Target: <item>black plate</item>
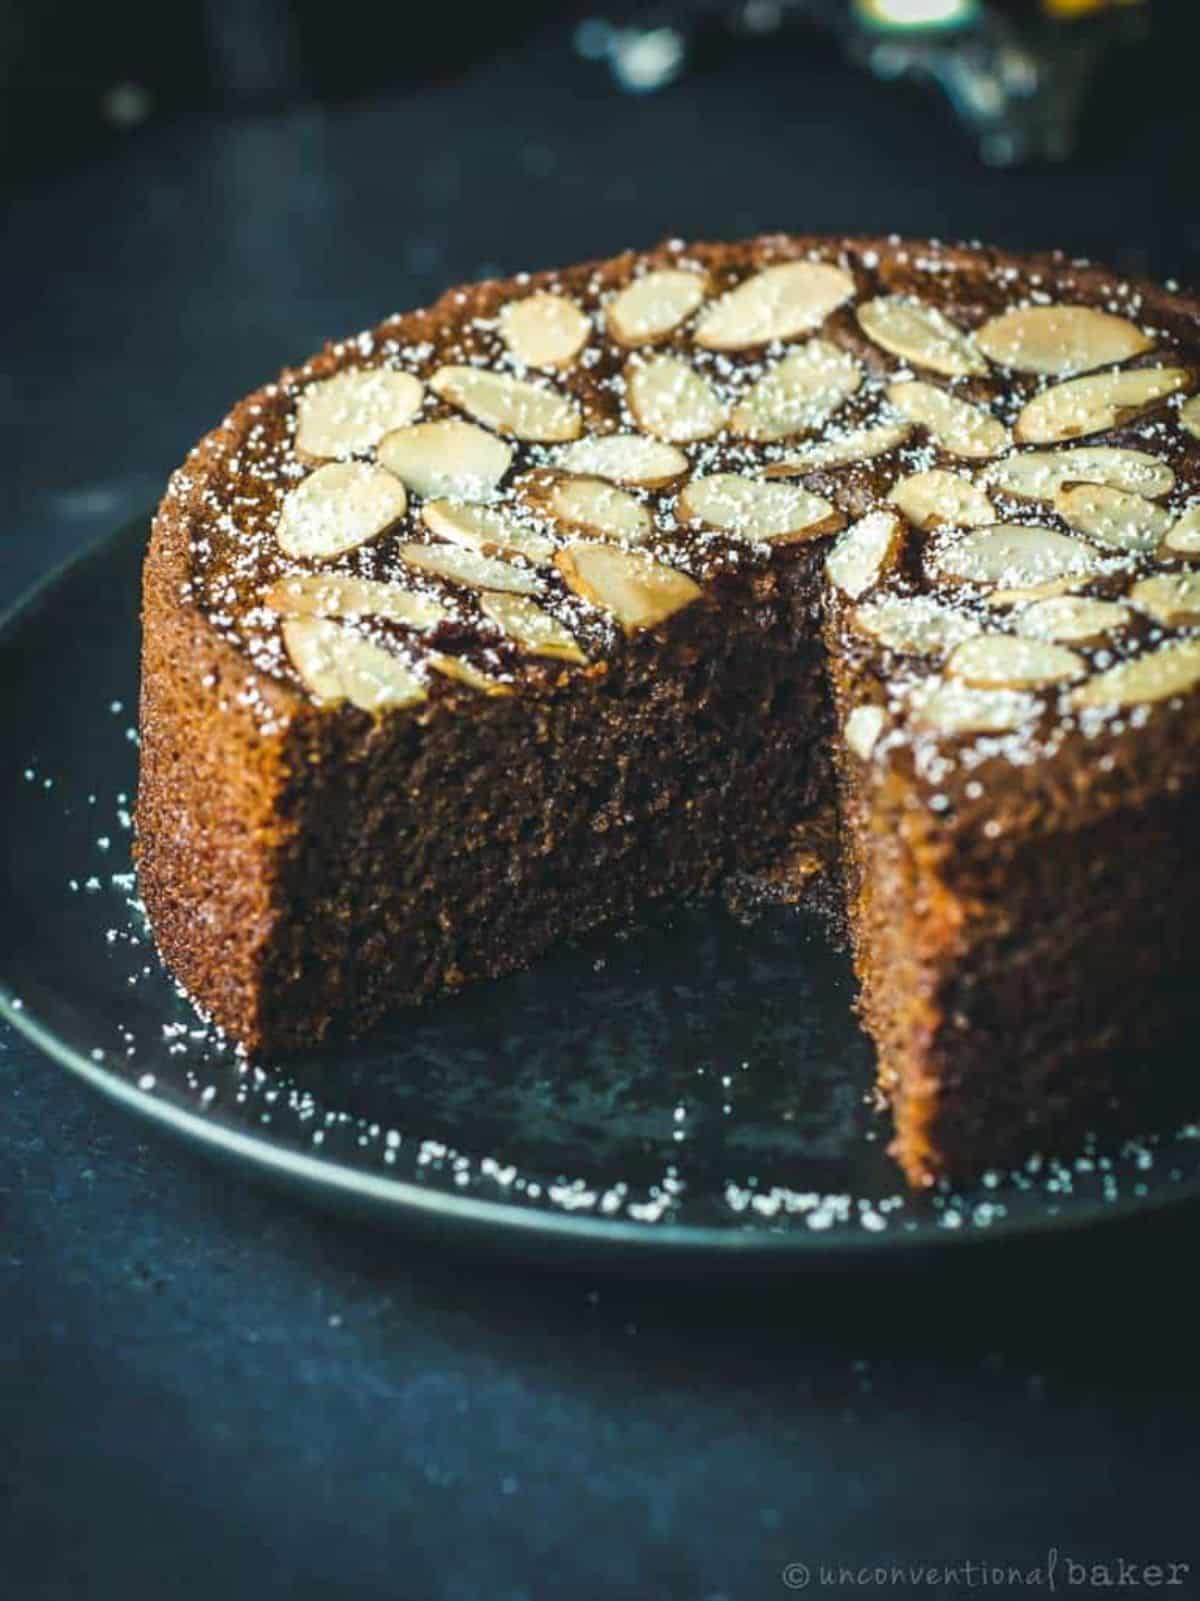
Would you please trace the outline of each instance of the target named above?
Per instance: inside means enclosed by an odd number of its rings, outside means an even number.
[[[35,592],[0,630],[0,675],[9,753],[0,782],[0,888],[6,913],[0,933],[0,1006],[13,1023],[57,1060],[127,1106],[206,1150],[330,1206],[515,1251],[636,1265],[787,1265],[1005,1237],[1127,1214],[1200,1194],[1200,1139],[1192,1128],[995,1176],[972,1191],[910,1198],[886,1154],[887,1120],[870,1106],[871,1052],[852,1021],[849,965],[799,913],[777,909],[746,927],[717,905],[671,910],[627,934],[604,933],[557,953],[531,971],[404,1017],[349,1052],[251,1068],[204,1028],[158,964],[137,913],[128,824],[136,773],[137,596],[145,527],[139,523],[69,565]]]

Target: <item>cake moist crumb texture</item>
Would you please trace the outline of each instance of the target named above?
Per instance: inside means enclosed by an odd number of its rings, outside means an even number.
[[[916,1186],[1067,1146],[1085,1130],[1197,1110],[1179,1046],[1195,1025],[1200,876],[1194,845],[1200,746],[1200,302],[1080,261],[926,242],[774,236],[733,244],[682,244],[465,288],[328,349],[240,402],[171,478],[145,563],[138,847],[140,887],[163,960],[206,1012],[250,1053],[280,1052],[363,1031],[385,1013],[521,967],[565,939],[659,901],[760,884],[773,900],[832,890],[810,841],[835,839],[841,882],[832,923],[848,930],[901,1166]]]

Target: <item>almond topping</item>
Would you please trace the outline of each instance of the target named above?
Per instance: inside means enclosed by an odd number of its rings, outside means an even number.
[[[392,475],[371,464],[350,461],[322,465],[285,494],[275,534],[280,548],[291,557],[313,560],[330,559],[372,540],[398,522],[406,513],[407,501],[404,487]]]
[[[1099,484],[1152,498],[1167,494],[1175,483],[1175,475],[1170,466],[1143,450],[1099,446],[1051,451],[1029,451],[1012,455],[989,468],[986,477],[989,484],[1017,498],[1049,500],[1067,483],[1080,482]]]
[[[1184,626],[1200,621],[1200,574],[1194,573],[1159,574],[1135,583],[1128,597],[1136,607],[1147,612],[1159,623],[1168,627]]]
[[[293,666],[312,695],[322,703],[347,700],[360,709],[370,712],[416,705],[428,698],[423,681],[408,665],[382,647],[363,638],[337,622],[316,617],[294,617],[283,622],[283,640]]]
[[[1135,660],[1124,662],[1091,680],[1073,693],[1073,704],[1082,707],[1115,707],[1153,702],[1185,693],[1200,682],[1200,640],[1190,639],[1165,644]]]
[[[1179,411],[1179,423],[1188,432],[1196,438],[1200,438],[1200,393],[1183,402]]]
[[[1189,382],[1187,370],[1176,367],[1148,367],[1131,370],[1101,373],[1064,382],[1039,393],[1024,406],[1014,427],[1017,440],[1037,444],[1055,443],[1114,429],[1158,404]]]
[[[1100,485],[1084,483],[1060,489],[1054,498],[1054,507],[1069,525],[1105,545],[1122,550],[1143,551],[1154,548],[1165,538],[1174,520],[1169,512],[1138,495]]]
[[[461,658],[430,652],[427,658],[430,667],[444,676],[490,696],[504,696],[512,693],[512,685],[492,677]]]
[[[832,583],[851,599],[858,599],[879,580],[886,568],[893,563],[902,541],[903,529],[899,516],[887,510],[877,510],[865,516],[844,531],[833,546],[826,560],[826,571]]]
[[[633,363],[626,370],[626,389],[629,406],[640,427],[660,440],[677,444],[706,439],[720,431],[726,421],[726,409],[707,379],[686,362],[671,356],[659,356]]]
[[[696,523],[754,541],[786,543],[830,532],[841,526],[843,518],[828,501],[795,485],[760,481],[729,472],[693,480],[681,491],[675,507],[678,521]]]
[[[699,307],[706,294],[706,278],[699,273],[678,269],[663,269],[650,272],[633,281],[615,296],[605,309],[608,327],[613,337],[619,344],[629,347],[655,342],[667,336]]]
[[[929,564],[936,576],[972,583],[1025,587],[1087,575],[1097,570],[1099,559],[1092,549],[1079,540],[1038,525],[998,524],[969,532],[938,550]]]
[[[771,442],[818,429],[861,385],[863,371],[852,356],[821,339],[812,339],[773,365],[734,407],[729,421],[733,432],[758,442]]]
[[[276,581],[264,596],[264,604],[281,615],[350,618],[371,616],[422,629],[434,626],[450,615],[445,606],[431,597],[414,593],[397,583],[364,579],[344,574],[310,574],[289,575]]]
[[[1057,305],[1013,309],[989,320],[976,332],[975,343],[995,363],[1018,371],[1066,376],[1119,362],[1152,348],[1152,342],[1134,324],[1114,314],[1085,306]]]
[[[571,300],[556,294],[538,292],[523,299],[507,303],[499,313],[500,332],[509,350],[518,362],[528,366],[563,367],[570,365],[587,343],[591,333],[591,324],[588,318]]]
[[[387,435],[378,446],[379,463],[415,493],[428,498],[447,496],[474,501],[491,499],[512,462],[512,448],[484,429],[456,418],[412,425]]]
[[[890,353],[914,364],[948,376],[982,375],[988,372],[987,363],[979,354],[969,337],[939,310],[902,295],[888,295],[861,304],[857,310],[857,319],[861,328],[872,341]]]
[[[1019,613],[1015,620],[1018,631],[1029,637],[1064,643],[1093,643],[1125,626],[1131,615],[1128,607],[1118,602],[1078,596],[1062,596],[1038,600]]]
[[[533,601],[519,595],[490,593],[480,597],[481,610],[527,653],[577,663],[585,663],[587,658],[572,634],[551,615]]]
[[[1046,641],[1003,634],[990,634],[975,637],[957,646],[948,660],[947,671],[953,677],[978,688],[1032,689],[1081,677],[1087,670],[1082,657],[1060,645]]]
[[[1200,553],[1200,500],[1183,512],[1173,524],[1164,542],[1164,548],[1171,553],[1186,556],[1193,556]]]
[[[854,295],[854,280],[843,269],[823,263],[793,262],[767,267],[728,292],[706,309],[695,332],[695,342],[705,348],[717,350],[735,350],[795,337],[818,327],[832,311]]]
[[[865,704],[854,708],[847,717],[843,731],[843,740],[849,750],[864,761],[869,759],[886,723],[886,714],[881,706]]]
[[[924,531],[938,525],[979,526],[995,522],[995,510],[985,494],[966,478],[951,472],[936,469],[909,475],[896,483],[889,497],[911,524]]]
[[[555,561],[568,587],[583,599],[609,612],[627,633],[653,627],[697,600],[703,591],[690,577],[651,558],[646,553],[603,544],[575,544],[557,553]]]
[[[578,405],[569,396],[510,375],[473,367],[449,365],[439,368],[430,379],[430,387],[442,398],[498,432],[528,442],[553,443],[577,438],[582,430]]]
[[[1030,694],[1004,689],[979,689],[953,679],[923,684],[911,700],[916,721],[942,734],[1001,733],[1016,729],[1029,722],[1037,713],[1038,701]]]
[[[545,497],[546,508],[553,517],[564,526],[605,538],[630,543],[643,542],[653,530],[653,521],[647,508],[630,494],[604,479],[564,476],[551,482]]]
[[[1040,583],[990,591],[984,598],[984,604],[994,608],[1004,608],[1050,598],[1069,597],[1085,582],[1086,574],[1047,580]]]
[[[581,475],[597,477],[636,487],[659,488],[672,483],[689,470],[688,457],[672,445],[639,435],[627,433],[601,436],[589,436],[564,447],[557,455],[557,465],[564,470]]]
[[[924,655],[940,654],[979,632],[979,625],[973,619],[926,596],[894,598],[860,605],[854,613],[854,627],[861,633],[876,640],[890,650],[901,654]]]
[[[424,503],[421,514],[423,522],[436,537],[474,550],[485,556],[521,556],[534,563],[549,561],[557,547],[556,542],[546,535],[521,526],[507,513],[483,506],[463,504],[448,500],[436,500]]]
[[[407,544],[400,547],[399,556],[408,566],[468,588],[496,590],[524,594],[538,593],[542,586],[537,576],[481,554],[474,550],[453,545],[429,545]]]
[[[423,398],[423,384],[414,376],[384,368],[348,370],[306,387],[297,402],[295,448],[310,459],[336,459],[372,449],[386,433],[406,425],[419,412]]]
[[[892,383],[887,392],[888,400],[911,421],[925,428],[938,445],[951,454],[974,459],[997,455],[1008,446],[1008,433],[1002,423],[988,412],[933,385],[918,381]]]
[[[887,453],[905,442],[912,434],[912,424],[906,421],[898,423],[884,423],[853,430],[837,437],[794,450],[776,462],[767,465],[765,470],[768,477],[793,477],[815,471],[855,465]]]

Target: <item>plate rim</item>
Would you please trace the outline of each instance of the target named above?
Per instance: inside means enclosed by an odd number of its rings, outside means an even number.
[[[999,1219],[985,1228],[949,1228],[923,1217],[912,1230],[809,1230],[663,1222],[653,1224],[556,1212],[488,1197],[467,1196],[368,1171],[292,1148],[265,1135],[234,1129],[135,1084],[115,1070],[89,1058],[25,1003],[0,973],[0,1016],[43,1054],[110,1100],[210,1157],[226,1159],[253,1177],[287,1187],[329,1207],[335,1199],[355,1203],[394,1226],[456,1224],[493,1248],[513,1250],[514,1241],[530,1247],[577,1247],[579,1261],[615,1265],[621,1252],[641,1260],[698,1264],[703,1260],[769,1265],[846,1261],[883,1266],[915,1255],[941,1257],[955,1247],[1009,1244],[1074,1234],[1083,1229],[1144,1218],[1200,1200],[1200,1176],[1143,1196],[1125,1194],[1110,1203],[1091,1198],[1050,1213],[1044,1210]],[[33,620],[40,606],[70,574],[135,537],[143,544],[151,512],[89,540],[34,581],[0,615],[0,645]]]
[[[209,1156],[229,1160],[258,1178],[293,1187],[328,1203],[331,1197],[364,1203],[395,1227],[408,1222],[456,1222],[473,1227],[477,1237],[500,1230],[492,1246],[511,1249],[513,1239],[536,1245],[576,1245],[592,1259],[606,1258],[621,1247],[634,1247],[635,1254],[697,1261],[704,1259],[800,1263],[809,1258],[852,1258],[882,1265],[919,1254],[941,1255],[950,1248],[1057,1237],[1108,1222],[1128,1221],[1185,1205],[1200,1196],[1200,1179],[1142,1197],[1126,1195],[1111,1203],[1090,1199],[1053,1213],[1037,1212],[995,1222],[984,1229],[940,1227],[930,1218],[911,1231],[816,1231],[666,1223],[649,1225],[625,1220],[563,1214],[496,1199],[460,1195],[407,1180],[363,1171],[329,1158],[313,1156],[260,1135],[231,1129],[136,1085],[118,1073],[83,1056],[5,987],[0,988],[0,1016],[46,1055],[84,1081],[93,1090]]]

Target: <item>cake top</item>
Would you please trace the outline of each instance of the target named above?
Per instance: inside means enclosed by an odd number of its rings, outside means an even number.
[[[349,702],[367,712],[423,707],[449,694],[534,694],[568,674],[596,672],[630,641],[698,602],[726,575],[824,556],[831,639],[856,687],[846,740],[865,762],[902,743],[935,779],[940,765],[994,758],[1029,764],[1073,735],[1102,740],[1200,686],[1200,309],[1194,301],[1058,257],[1019,258],[971,247],[778,236],[734,246],[669,243],[649,253],[468,288],[328,350],[243,403],[174,478],[167,500],[187,505],[191,571],[186,595],[258,670],[322,703]]]

